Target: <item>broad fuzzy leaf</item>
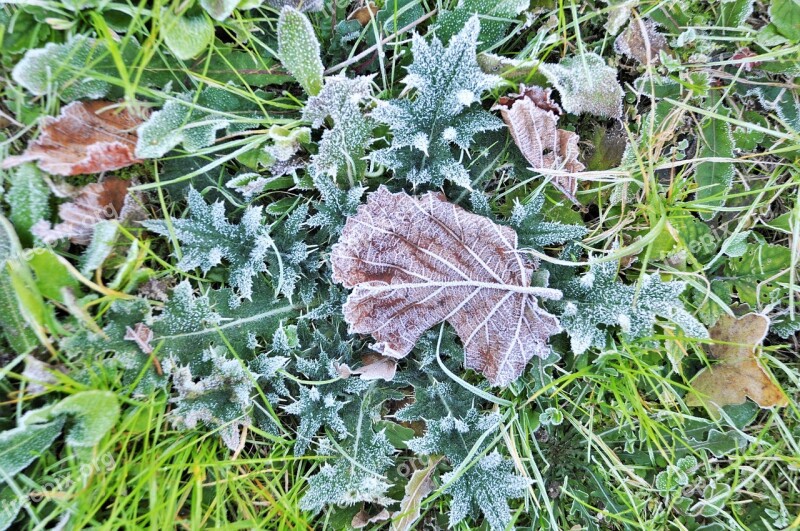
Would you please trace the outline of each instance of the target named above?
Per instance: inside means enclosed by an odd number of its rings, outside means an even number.
[[[470,176],[453,150],[468,150],[476,133],[501,128],[502,122],[476,105],[485,91],[494,87],[500,79],[484,74],[476,61],[476,47],[480,26],[477,17],[472,17],[446,48],[436,37],[430,44],[416,34],[412,46],[414,60],[404,81],[407,87],[416,91],[413,97],[380,103],[372,115],[379,122],[389,125],[393,135],[391,146],[374,152],[373,156],[376,161],[394,170],[395,177],[406,179],[414,186],[425,184],[440,187],[446,179],[466,188],[470,188]]]
[[[274,244],[269,234],[269,228],[263,224],[262,207],[247,207],[239,224],[232,224],[227,220],[224,203],[218,202],[209,205],[194,188],[190,188],[188,195],[189,219],[174,219],[169,223],[159,220],[150,220],[143,222],[144,226],[155,233],[167,236],[173,234],[181,243],[182,258],[177,263],[177,268],[188,271],[198,267],[205,273],[222,263],[223,259],[227,262],[228,276],[228,283],[235,288],[243,298],[251,300],[253,286],[253,277],[267,270],[266,260],[268,255],[274,251]]]
[[[479,36],[479,52],[492,46],[503,38],[513,19],[519,15],[530,6],[530,0],[459,0],[457,6],[452,10],[443,11],[437,19],[436,34],[444,43],[448,43],[451,37],[464,27],[473,15],[477,15],[481,20],[481,28]]]
[[[257,126],[264,117],[258,110],[257,104],[251,100],[221,88],[210,87],[205,89],[196,99],[190,94],[180,95],[175,99],[167,101],[161,110],[154,112],[147,121],[139,127],[135,153],[138,158],[159,158],[180,144],[189,152],[194,152],[211,145],[215,142],[217,132],[224,129],[229,134],[246,130]]]
[[[0,433],[0,477],[7,478],[12,478],[19,472],[27,467],[43,453],[49,449],[54,441],[61,433],[64,422],[64,418],[59,418],[47,423],[22,425],[16,428]]]
[[[50,213],[49,201],[50,197],[50,191],[40,171],[32,164],[24,164],[16,169],[11,180],[11,185],[5,197],[6,202],[10,208],[10,219],[21,239],[29,246],[33,243],[31,229],[39,220],[48,218]]]
[[[4,169],[26,162],[37,161],[41,170],[54,174],[67,176],[116,170],[141,161],[133,154],[137,139],[136,128],[142,123],[142,119],[124,110],[113,109],[114,102],[100,100],[89,102],[73,102],[63,108],[61,113],[57,118],[45,117],[41,125],[41,132],[37,139],[31,142],[23,154],[6,158],[1,165]]]
[[[120,412],[119,402],[115,393],[110,391],[90,390],[81,392],[68,396],[49,409],[48,413],[53,417],[69,416],[73,419],[67,432],[66,443],[74,447],[91,448],[98,444],[119,420]]]
[[[626,338],[633,339],[641,338],[651,334],[657,316],[673,321],[690,337],[707,338],[708,333],[701,323],[685,310],[679,296],[685,288],[685,283],[676,281],[662,282],[657,275],[646,275],[639,285],[626,285],[616,280],[618,264],[614,262],[603,262],[592,265],[587,273],[560,286],[563,292],[561,323],[570,336],[572,349],[576,354],[581,354],[591,347],[604,348],[606,341],[606,327],[619,326]]]
[[[744,403],[748,397],[763,408],[784,407],[788,405],[788,398],[778,385],[773,382],[759,364],[757,352],[768,332],[770,320],[762,314],[750,313],[739,318],[723,315],[709,331],[713,342],[709,347],[716,361],[712,366],[701,370],[690,383],[694,392],[687,397],[686,402],[689,406],[712,405],[717,408]]]
[[[351,79],[341,76],[327,77],[324,86],[318,95],[310,98],[303,112],[303,119],[311,121],[314,128],[320,128],[328,117],[332,119],[334,127],[323,132],[317,153],[312,159],[312,172],[326,174],[332,176],[349,176],[349,182],[354,182],[363,174],[365,166],[364,158],[365,150],[372,142],[371,133],[375,126],[375,122],[362,111],[363,103],[371,97],[371,87],[373,76],[361,76]]]
[[[189,60],[203,53],[214,40],[214,25],[201,11],[195,14],[185,12],[180,15],[174,14],[171,8],[167,8],[162,11],[160,30],[168,47],[174,56],[181,60]]]
[[[278,24],[278,31],[279,55],[284,66],[295,78],[305,91],[311,96],[315,96],[320,93],[323,85],[323,75],[324,67],[320,58],[320,46],[315,34],[314,29],[306,15],[291,6],[284,6],[281,12]]]
[[[703,219],[709,220],[715,217],[716,213],[715,207],[725,204],[725,195],[731,187],[734,174],[734,164],[730,162],[704,161],[697,164],[695,171],[695,178],[698,188],[696,194],[697,199],[713,209],[700,214]],[[721,119],[709,118],[702,126],[698,140],[700,145],[697,154],[698,158],[724,158],[731,159],[735,156],[733,152],[734,142],[729,123]]]
[[[356,216],[349,218],[339,241],[332,249],[331,259],[334,280],[353,290],[344,307],[344,314],[352,332],[372,334],[376,341],[372,348],[386,356],[401,358],[408,354],[425,330],[445,320],[455,328],[464,345],[466,366],[483,373],[493,385],[506,385],[518,377],[532,356],[546,357],[549,351],[547,338],[560,330],[557,319],[537,306],[537,298],[559,299],[562,294],[557,290],[530,286],[531,271],[517,251],[517,234],[510,228],[496,225],[489,219],[469,213],[432,192],[415,199],[404,193],[393,194],[382,187],[369,197]]]
[[[541,64],[540,70],[559,92],[562,105],[567,112],[575,114],[588,113],[603,117],[618,118],[622,117],[622,109],[623,90],[618,82],[616,69],[608,66],[602,57],[594,53],[588,53],[564,59],[558,64]]]
[[[35,95],[40,96],[47,95],[52,89],[64,101],[71,101],[79,99],[98,99],[106,96],[111,88],[108,82],[96,79],[82,79],[81,72],[86,69],[86,65],[95,61],[106,53],[106,46],[99,41],[82,36],[78,36],[63,44],[49,43],[43,48],[28,50],[23,58],[13,69],[12,76],[14,81]]]

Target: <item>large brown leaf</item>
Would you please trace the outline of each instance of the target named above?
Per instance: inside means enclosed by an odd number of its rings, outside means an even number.
[[[522,85],[519,94],[512,94],[501,99],[494,109],[499,109],[502,117],[521,152],[534,170],[561,170],[568,174],[555,176],[552,183],[574,202],[577,189],[577,179],[572,174],[583,171],[586,167],[577,159],[579,152],[578,145],[579,137],[576,133],[557,128],[558,117],[561,113],[560,107],[550,99],[551,90],[538,87],[526,87]]]
[[[758,362],[757,351],[767,333],[769,326],[769,319],[762,314],[750,313],[738,318],[723,315],[709,332],[714,343],[710,346],[711,353],[717,362],[710,367],[702,369],[691,382],[695,393],[688,396],[686,402],[689,406],[712,405],[719,407],[744,403],[748,396],[762,408],[783,407],[788,404],[788,399],[781,389],[770,378]]]
[[[43,120],[39,137],[30,144],[23,154],[5,159],[2,164],[5,169],[25,162],[36,161],[42,170],[54,174],[67,176],[102,172],[122,168],[141,161],[134,154],[137,139],[136,128],[143,121],[126,111],[111,108],[115,103],[108,101],[92,101],[88,102],[76,101],[63,108],[61,114],[57,118],[47,117]]]
[[[416,198],[382,188],[369,195],[366,205],[360,206],[356,215],[348,219],[339,242],[332,249],[333,280],[353,289],[344,307],[344,314],[352,332],[372,335],[377,341],[371,348],[384,355],[400,359],[409,353],[423,332],[442,321],[450,322],[463,342],[467,367],[481,372],[495,385],[506,385],[518,377],[532,356],[547,357],[549,350],[547,343],[549,336],[560,330],[557,318],[538,307],[537,297],[559,299],[562,292],[553,289],[530,286],[531,272],[522,254],[517,251],[517,235],[511,228],[499,225],[448,202],[440,194],[432,193]]]

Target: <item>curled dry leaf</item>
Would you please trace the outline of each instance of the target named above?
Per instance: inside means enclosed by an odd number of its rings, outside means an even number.
[[[370,354],[363,358],[363,365],[357,369],[352,369],[346,364],[341,364],[337,366],[337,370],[344,379],[354,375],[360,375],[361,380],[373,380],[382,379],[386,381],[392,381],[395,375],[397,366],[397,362],[395,359],[383,356]]]
[[[551,90],[535,86],[529,87],[522,85],[519,94],[512,94],[499,100],[494,108],[500,110],[502,118],[507,125],[515,142],[533,170],[559,170],[572,174],[583,171],[585,167],[577,158],[579,153],[578,146],[579,137],[576,133],[557,128],[558,117],[562,112],[558,104],[550,99]],[[551,182],[572,201],[576,203],[577,179],[572,175],[557,175]]]
[[[352,332],[371,334],[377,342],[370,347],[388,357],[401,358],[410,353],[420,336],[434,325],[447,320],[453,327],[464,345],[466,366],[484,374],[493,385],[506,385],[518,377],[532,356],[546,357],[549,353],[548,337],[561,329],[557,319],[537,305],[537,297],[560,299],[560,290],[530,286],[532,271],[517,248],[517,236],[513,229],[495,224],[487,218],[470,213],[433,192],[417,198],[380,187],[347,221],[340,240],[332,249],[333,280],[353,289],[342,310]]]
[[[347,18],[349,20],[357,20],[361,26],[366,26],[375,17],[379,10],[376,4],[372,2],[370,2],[354,10]]]
[[[429,464],[425,468],[416,470],[412,475],[405,487],[405,495],[400,503],[400,509],[396,512],[392,514],[392,523],[391,527],[392,531],[408,531],[419,518],[421,505],[424,499],[434,490],[435,486],[432,477],[439,463],[442,459],[442,455],[432,458]]]
[[[148,326],[143,323],[137,323],[134,328],[126,327],[126,332],[123,339],[133,341],[143,353],[148,354],[153,353],[153,348],[150,344],[154,337],[153,331]]]
[[[99,183],[92,183],[79,189],[74,196],[72,202],[68,202],[59,206],[59,216],[63,221],[52,227],[46,220],[41,220],[32,227],[32,233],[47,243],[52,243],[59,240],[68,238],[72,243],[87,245],[91,240],[95,226],[99,221],[124,217],[124,212],[129,204],[127,192],[130,182],[116,178],[111,178]]]
[[[351,524],[354,529],[361,529],[365,528],[371,524],[376,524],[388,520],[390,517],[390,513],[384,508],[377,514],[371,517],[369,514],[363,507],[353,518]]]
[[[756,313],[750,313],[738,318],[723,315],[714,327],[708,330],[714,343],[710,346],[711,353],[718,362],[709,367],[702,369],[691,383],[695,392],[687,397],[686,403],[690,406],[696,406],[712,404],[718,407],[741,404],[749,397],[763,408],[788,406],[788,399],[781,389],[770,378],[758,362],[757,350],[766,336],[770,321],[766,316]]]
[[[644,65],[650,64],[657,65],[660,61],[660,50],[668,51],[666,36],[657,31],[655,22],[649,19],[636,18],[631,21],[628,26],[617,38],[614,43],[615,52],[632,58]]]
[[[58,118],[47,117],[43,120],[39,137],[30,144],[23,154],[7,158],[2,164],[5,169],[28,161],[38,161],[39,168],[49,173],[67,176],[100,172],[118,169],[140,162],[134,154],[137,138],[136,129],[144,120],[134,116],[127,111],[112,108],[114,102],[98,100],[89,102],[77,101],[65,106]]]

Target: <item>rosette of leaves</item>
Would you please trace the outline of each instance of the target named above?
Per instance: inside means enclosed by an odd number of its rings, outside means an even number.
[[[379,104],[372,114],[377,121],[388,125],[393,135],[391,146],[373,152],[373,160],[393,170],[396,177],[405,179],[415,186],[426,185],[439,188],[446,179],[466,188],[470,188],[470,175],[461,162],[457,150],[465,151],[469,149],[477,133],[503,127],[501,120],[477,106],[483,93],[497,85],[499,78],[485,74],[476,61],[476,49],[480,25],[477,17],[472,17],[458,34],[453,37],[446,48],[436,37],[429,44],[420,35],[415,35],[412,46],[414,60],[404,81],[407,89],[414,89],[414,96]]]

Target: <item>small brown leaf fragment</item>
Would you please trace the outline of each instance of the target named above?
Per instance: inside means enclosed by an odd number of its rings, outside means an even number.
[[[557,128],[558,117],[562,112],[558,104],[550,99],[551,90],[535,86],[529,87],[522,85],[519,94],[514,94],[501,98],[494,108],[500,110],[502,118],[508,127],[515,142],[533,170],[561,170],[568,174],[556,176],[551,182],[572,201],[576,203],[577,181],[573,174],[583,171],[585,167],[578,159],[579,152],[578,145],[579,137],[576,133]]]
[[[362,26],[366,26],[376,15],[379,9],[375,3],[369,1],[369,3],[354,10],[347,18],[349,20],[357,20]]]
[[[149,344],[153,339],[154,335],[151,329],[143,323],[137,323],[134,328],[126,327],[126,332],[123,339],[134,341],[141,351],[146,354],[149,354],[153,352],[153,347]]]
[[[440,194],[430,192],[420,197],[412,197],[403,192],[393,194],[381,185],[347,222],[338,243],[332,248],[333,280],[353,290],[342,310],[352,333],[371,334],[377,341],[370,347],[385,356],[401,359],[410,352],[421,335],[434,325],[447,320],[453,327],[464,345],[466,367],[482,372],[493,385],[506,385],[518,377],[532,356],[546,357],[549,353],[548,338],[560,330],[558,320],[537,305],[537,297],[559,299],[562,293],[554,289],[530,286],[532,273],[517,247],[517,236],[513,229],[495,224],[487,218],[473,214],[448,201]]]
[[[58,117],[47,117],[42,120],[40,137],[30,143],[23,154],[6,158],[2,164],[3,169],[31,161],[38,161],[39,168],[52,174],[67,176],[102,172],[118,169],[140,162],[134,155],[137,138],[136,128],[144,121],[126,111],[112,108],[114,102],[98,100],[89,102],[77,101],[65,106]]]
[[[749,397],[762,408],[783,407],[788,406],[788,399],[781,389],[770,378],[758,362],[757,350],[766,336],[769,326],[769,320],[766,316],[756,313],[749,313],[739,318],[723,315],[709,332],[715,343],[710,346],[711,354],[718,360],[715,364],[700,371],[691,383],[695,392],[687,397],[686,404],[690,406],[712,405],[718,407],[741,404]]]
[[[385,521],[390,518],[390,513],[384,508],[377,514],[371,517],[364,508],[363,508],[352,518],[351,526],[355,529],[361,529],[367,527],[368,525]]]
[[[650,64],[655,65],[660,63],[660,50],[669,51],[666,37],[657,31],[655,22],[649,19],[634,18],[625,29],[617,38],[614,43],[614,52],[634,59],[644,65]]]
[[[360,375],[361,379],[366,381],[382,379],[386,381],[392,381],[396,373],[397,363],[395,359],[383,356],[372,354],[368,354],[362,359],[363,365],[357,369],[352,369],[346,364],[341,364],[337,366],[337,370],[344,379],[354,375]]]
[[[426,496],[434,490],[435,486],[432,477],[442,457],[441,456],[432,458],[430,463],[425,468],[414,471],[405,488],[405,495],[400,504],[400,509],[396,512],[392,514],[392,523],[391,527],[392,531],[408,531],[419,518],[421,505]]]
[[[91,183],[79,189],[71,202],[64,203],[59,206],[59,217],[63,220],[51,228],[49,223],[45,220],[41,220],[32,227],[32,232],[46,243],[52,243],[61,239],[68,239],[73,243],[84,245],[90,243],[95,225],[100,221],[124,217],[129,182],[121,179],[111,178],[99,183]]]

